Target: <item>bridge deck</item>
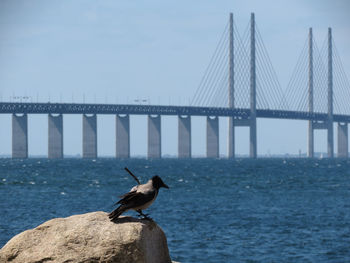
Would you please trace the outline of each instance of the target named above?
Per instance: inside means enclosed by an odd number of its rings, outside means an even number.
[[[32,114],[115,114],[148,115],[172,115],[209,116],[218,116],[225,117],[232,116],[244,119],[249,119],[250,113],[249,109],[240,108],[232,109],[228,108],[208,107],[180,106],[145,105],[123,104],[89,104],[67,103],[32,103],[0,102],[0,114],[19,114],[23,113]],[[257,109],[257,117],[262,118],[290,119],[299,120],[306,120],[323,121],[327,120],[327,113],[313,113],[283,110]],[[333,117],[335,122],[350,122],[350,115],[345,115],[335,114]]]

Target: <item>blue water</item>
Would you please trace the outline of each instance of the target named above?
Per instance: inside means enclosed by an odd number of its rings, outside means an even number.
[[[136,183],[123,169],[126,165],[144,182],[157,173],[171,189],[162,189],[156,201],[147,211],[166,233],[172,259],[181,262],[344,262],[350,262],[350,160],[264,159],[253,160],[245,159],[231,161],[198,159],[188,160],[164,159],[155,161],[142,159],[119,161],[112,159],[85,160],[77,159],[54,160],[40,159],[18,160],[0,159],[0,248],[12,237],[26,229],[34,227],[49,219],[100,210],[111,211],[117,196],[129,190]]]

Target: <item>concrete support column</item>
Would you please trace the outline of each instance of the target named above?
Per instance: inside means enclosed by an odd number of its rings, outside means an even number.
[[[216,116],[213,118],[207,116],[207,157],[210,158],[218,158],[219,156],[219,129],[218,122],[219,118]]]
[[[161,116],[159,115],[156,116],[148,115],[148,158],[161,158]]]
[[[333,121],[331,120],[330,119],[327,123],[327,146],[328,158],[333,158],[334,156],[334,138]]]
[[[57,116],[50,114],[49,113],[48,118],[48,158],[63,158],[63,116],[64,115],[60,114]]]
[[[125,116],[117,115],[116,116],[116,158],[130,158],[130,128],[129,115],[123,115]]]
[[[233,109],[234,107],[234,34],[233,29],[234,31],[233,22],[233,15],[234,14],[230,13],[230,22],[229,37],[230,41],[229,46],[229,92],[228,90],[229,98],[229,107]],[[229,117],[228,136],[228,158],[234,158],[235,154],[235,134],[234,121],[234,117]]]
[[[344,124],[338,123],[338,152],[337,157],[346,158],[348,157],[348,125],[349,124],[345,123]]]
[[[228,158],[234,158],[235,156],[235,130],[234,117],[229,117],[228,120],[229,120],[228,123]]]
[[[308,150],[307,155],[309,158],[313,158],[314,156],[314,136],[313,121],[308,121]]]
[[[28,158],[28,133],[27,118],[27,114],[19,115],[13,114],[12,117],[12,158]]]
[[[250,132],[250,158],[257,158],[257,132],[256,117],[251,119]]]
[[[328,157],[333,159],[334,155],[334,146],[333,125],[333,72],[332,51],[332,32],[330,27],[328,30],[328,126],[327,139]]]
[[[309,113],[313,113],[313,39],[312,28],[309,29],[308,51],[309,55],[308,62],[308,109]],[[309,119],[308,124],[308,149],[307,156],[311,158],[315,157],[314,156],[314,132],[313,121]]]
[[[191,158],[191,117],[189,116],[178,116],[178,158]]]
[[[83,114],[83,158],[97,158],[97,118],[96,114],[91,115],[91,116]]]
[[[251,121],[250,128],[250,157],[252,158],[256,158],[257,156],[257,144],[256,111],[256,71],[255,36],[255,17],[253,12],[251,15],[250,39],[250,123]]]

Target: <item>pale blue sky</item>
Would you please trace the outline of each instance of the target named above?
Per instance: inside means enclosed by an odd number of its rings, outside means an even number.
[[[91,1],[0,0],[0,98],[7,102],[11,96],[29,95],[33,100],[45,101],[82,102],[84,93],[86,102],[126,103],[138,98],[150,99],[152,104],[187,104],[196,89],[228,19],[229,12],[233,12],[238,29],[242,32],[248,24],[251,12],[255,12],[257,24],[283,88],[287,84],[306,38],[309,27],[313,27],[316,40],[322,45],[328,27],[333,27],[333,35],[346,72],[350,75],[350,20],[348,14],[350,10],[350,2],[346,0],[274,1],[178,1]],[[258,154],[273,153],[297,153],[306,151],[307,123],[300,121],[258,120]],[[47,115],[29,115],[29,155],[47,155]],[[81,115],[64,115],[64,154],[81,154]],[[114,116],[98,116],[98,154],[114,156]],[[146,116],[133,116],[131,120],[131,155],[146,155]],[[177,154],[177,118],[165,116],[162,120],[162,154]],[[193,155],[205,155],[205,118],[193,118]],[[0,115],[0,154],[11,154],[11,136],[10,115]],[[238,128],[236,138],[238,153],[248,153],[248,128]],[[226,154],[227,121],[223,118],[220,122],[220,153]],[[326,151],[326,131],[316,131],[316,151]]]

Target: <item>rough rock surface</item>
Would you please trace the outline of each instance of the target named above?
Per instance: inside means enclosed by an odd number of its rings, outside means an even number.
[[[105,212],[95,212],[85,214],[72,216],[65,218],[58,218],[50,220],[33,229],[22,232],[11,239],[0,251],[0,262],[23,263],[36,263],[63,262],[67,263],[78,262],[94,262],[143,263],[166,263],[171,262],[168,249],[166,237],[163,231],[155,222],[146,220],[141,220],[130,217],[122,217],[115,222],[111,222]]]

